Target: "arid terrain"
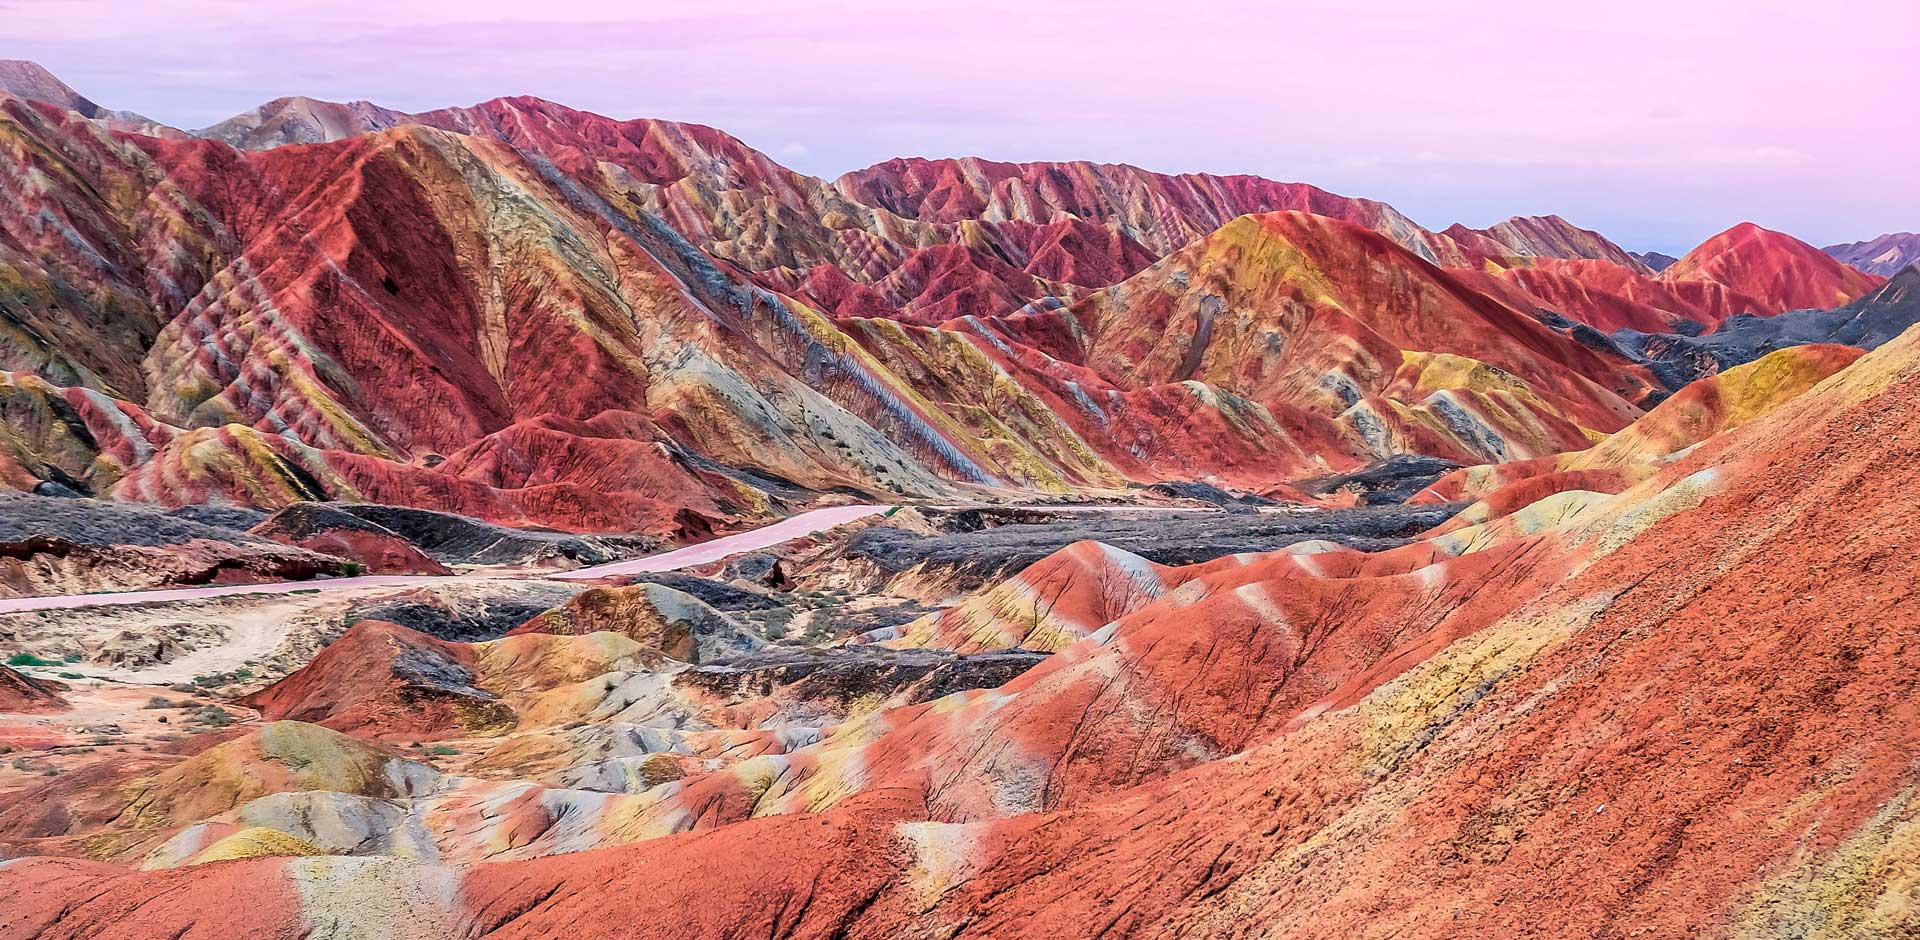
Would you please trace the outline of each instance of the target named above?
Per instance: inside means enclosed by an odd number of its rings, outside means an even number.
[[[419,113],[293,97],[191,132],[96,104],[31,62],[0,63],[0,940],[635,938],[1888,938],[1920,936],[1920,513],[1920,275],[1911,234],[1822,248],[1745,222],[1677,258],[1632,250],[1554,215],[1428,229],[1385,203],[1257,177],[1154,173],[1127,165],[898,158],[828,180],[800,174],[716,128],[604,116],[525,96]]]

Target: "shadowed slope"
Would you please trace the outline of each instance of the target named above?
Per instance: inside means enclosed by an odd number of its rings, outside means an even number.
[[[57,710],[64,705],[58,691],[58,685],[29,677],[5,666],[0,666],[0,712],[27,713]]]
[[[1852,303],[1834,310],[1794,310],[1770,317],[1740,315],[1727,321],[1711,334],[1692,336],[1624,330],[1616,331],[1609,339],[1627,354],[1638,357],[1668,385],[1679,385],[1690,379],[1759,358],[1775,350],[1809,343],[1837,343],[1870,350],[1888,342],[1920,322],[1920,268],[1898,272],[1889,282]]]

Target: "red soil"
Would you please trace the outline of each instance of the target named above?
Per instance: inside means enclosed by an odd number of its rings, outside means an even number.
[[[758,821],[591,854],[465,870],[454,920],[466,936],[535,937],[581,927],[646,937],[670,914],[674,936],[725,937],[752,926],[776,937],[1232,936],[1251,926],[1302,937],[1623,936],[1638,928],[1676,937],[1799,916],[1870,916],[1883,891],[1899,891],[1897,834],[1872,820],[1907,813],[1920,731],[1920,653],[1901,627],[1920,619],[1910,594],[1920,522],[1901,497],[1919,463],[1920,354],[1903,342],[1755,424],[1699,448],[1635,492],[1639,507],[1663,487],[1707,488],[1634,538],[1586,540],[1549,532],[1443,564],[1437,576],[1369,572],[1394,556],[1348,562],[1347,573],[1316,584],[1280,558],[1208,574],[1221,587],[1188,612],[1143,610],[1123,620],[1114,638],[1026,674],[999,708],[946,723],[915,717],[864,747],[867,786],[819,814]],[[268,887],[286,862],[263,860],[143,876],[46,861],[0,868],[0,885],[33,888],[2,936],[171,936],[235,882]],[[301,908],[270,890],[249,899],[261,930],[296,924]],[[986,793],[1028,792],[1053,812],[1001,817]],[[941,806],[981,823],[899,826]],[[1007,790],[1019,753],[1033,756],[1034,788]],[[1251,618],[1243,591],[1261,591],[1278,614]],[[953,786],[916,786],[930,765]]]
[[[0,712],[15,713],[29,713],[56,710],[63,704],[59,694],[60,683],[31,678],[5,666],[0,666]]]
[[[1798,239],[1744,222],[1702,243],[1659,275],[1660,280],[1673,284],[1700,282],[1719,284],[1754,299],[1758,306],[1748,312],[1769,315],[1792,309],[1827,309],[1845,305],[1886,282],[1886,278],[1853,269]]]
[[[322,650],[311,663],[278,682],[242,700],[268,720],[299,720],[340,731],[382,738],[431,736],[460,729],[465,724],[488,719],[487,696],[473,688],[475,658],[470,644],[450,643],[386,621],[362,620]]]

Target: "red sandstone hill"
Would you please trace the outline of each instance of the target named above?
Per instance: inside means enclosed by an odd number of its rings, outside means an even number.
[[[1738,314],[1771,311],[1775,305],[1713,280],[1668,281],[1602,260],[1537,259],[1489,274],[1520,290],[1541,307],[1607,332],[1626,327],[1647,332],[1666,332],[1686,329],[1689,323],[1710,328]]]
[[[1046,223],[1072,218],[1113,226],[1162,256],[1242,215],[1288,210],[1313,212],[1379,230],[1424,259],[1439,264],[1461,264],[1468,256],[1449,238],[1429,232],[1384,203],[1341,196],[1306,184],[1278,182],[1257,177],[1154,173],[1135,167],[1084,162],[1011,164],[971,158],[933,160],[904,157],[843,175],[835,185],[850,198],[907,217],[936,223],[974,219],[1007,219]]]
[[[37,179],[0,218],[0,258],[25,286],[13,314],[21,328],[0,328],[0,363],[40,376],[8,391],[39,417],[15,458],[22,481],[61,472],[105,494],[177,504],[219,497],[274,508],[304,500],[344,499],[421,505],[517,524],[694,534],[717,518],[764,512],[780,497],[742,469],[809,487],[940,495],[955,481],[1055,488],[1208,477],[1258,487],[1435,440],[1418,427],[1366,436],[1306,428],[1295,414],[1261,414],[1247,386],[1193,386],[1169,371],[1144,384],[1130,366],[1068,362],[985,328],[983,318],[1040,294],[1079,295],[1138,272],[1152,257],[1137,239],[1090,219],[923,222],[855,203],[822,182],[794,174],[710,127],[612,120],[531,99],[505,99],[327,143],[245,152],[214,141],[104,140],[77,114],[8,101],[13,180]],[[1526,421],[1524,452],[1567,440],[1568,424],[1547,412]],[[1555,404],[1586,427],[1615,405]],[[1542,333],[1554,356],[1587,357],[1572,341]],[[1294,272],[1284,266],[1248,274],[1279,290]],[[74,438],[47,416],[65,409],[88,433]],[[1422,263],[1383,235],[1391,265]],[[813,303],[887,320],[826,317]],[[879,325],[940,319],[943,329]],[[1407,395],[1434,393],[1410,374]]]
[[[610,118],[523,96],[417,114],[288,98],[206,133],[239,144],[108,135],[61,104],[1,101],[0,275],[14,286],[0,330],[0,396],[10,432],[0,438],[0,480],[17,489],[70,478],[103,495],[173,504],[220,498],[270,508],[321,499],[400,502],[512,523],[695,536],[735,518],[780,510],[810,489],[947,497],[956,485],[1013,485],[1054,491],[1195,478],[1260,488],[1410,450],[1481,463],[1567,448],[1628,421],[1651,388],[1644,373],[1527,321],[1544,310],[1602,327],[1663,327],[1803,304],[1799,278],[1734,276],[1769,266],[1737,259],[1780,240],[1747,240],[1658,280],[1616,263],[1549,255],[1613,256],[1605,240],[1556,218],[1518,219],[1457,239],[1421,228],[1384,204],[1251,177],[1155,174],[1125,166],[896,160],[828,182],[793,172],[714,127]],[[1338,221],[1339,238],[1266,239],[1244,267],[1223,231],[1246,213],[1282,210]],[[1196,272],[1221,280],[1219,298],[1171,284]]]
[[[9,96],[25,100],[45,102],[63,109],[73,111],[115,130],[160,137],[181,138],[188,136],[184,132],[158,123],[137,113],[111,110],[96,103],[80,93],[39,64],[29,61],[0,59],[0,96]]]
[[[5,666],[0,666],[0,712],[27,713],[57,709],[62,704],[58,684],[32,678]]]
[[[1749,312],[1767,315],[1790,309],[1829,309],[1847,304],[1884,282],[1885,278],[1856,270],[1798,239],[1744,222],[1702,243],[1658,276],[1661,280],[1674,284],[1705,282],[1721,284],[1754,300],[1759,306]]]
[[[1515,252],[1538,256],[1512,258],[1488,271],[1461,272],[1461,276],[1487,290],[1497,290],[1485,279],[1496,278],[1521,291],[1515,302],[1533,305],[1605,331],[1628,328],[1650,333],[1690,328],[1689,324],[1710,329],[1739,314],[1770,316],[1792,309],[1833,309],[1857,299],[1885,280],[1848,267],[1794,238],[1746,224],[1714,237],[1656,275],[1634,258],[1623,262],[1605,250],[1570,248],[1556,256],[1550,252]]]
[[[106,110],[77,91],[43,67],[31,61],[0,59],[0,93],[23,99],[46,102],[79,113],[90,118],[102,116]]]
[[[1071,338],[1052,352],[1125,382],[1148,385],[1196,380],[1257,401],[1320,435],[1344,436],[1381,451],[1398,446],[1451,457],[1490,452],[1550,452],[1583,446],[1585,428],[1612,431],[1638,412],[1631,404],[1651,387],[1648,377],[1552,333],[1526,312],[1474,289],[1375,232],[1322,216],[1287,211],[1237,220],[1131,279],[1068,308],[1006,324],[1007,329],[1037,345]]]
[[[1489,258],[1518,257],[1601,260],[1644,274],[1652,273],[1639,259],[1595,231],[1578,227],[1557,215],[1542,216],[1516,216],[1482,230],[1474,230],[1458,224],[1443,230],[1444,234]]]
[[[1235,557],[1182,572],[1126,570],[1169,586],[1100,609],[1117,617],[1003,688],[884,710],[800,749],[673,781],[671,800],[698,798],[706,829],[577,855],[449,868],[387,858],[265,858],[144,873],[82,861],[31,859],[0,866],[0,895],[13,899],[0,938],[138,937],[308,930],[317,918],[346,929],[392,915],[371,898],[416,898],[408,928],[421,937],[542,937],[573,930],[684,937],[1234,937],[1255,929],[1308,938],[1682,936],[1905,936],[1917,925],[1908,894],[1920,719],[1920,653],[1903,635],[1920,617],[1910,592],[1920,523],[1904,500],[1920,458],[1920,336],[1909,335],[1859,359],[1734,431],[1698,442],[1625,492],[1565,513],[1371,555],[1336,551]]]

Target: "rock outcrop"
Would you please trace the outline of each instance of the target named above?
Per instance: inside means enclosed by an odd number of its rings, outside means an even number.
[[[547,634],[577,637],[602,631],[621,634],[650,650],[679,661],[695,664],[733,657],[759,649],[765,643],[729,617],[693,596],[658,583],[642,583],[624,587],[593,588],[517,627],[510,635]]]
[[[340,558],[282,544],[264,538],[163,513],[156,509],[96,500],[0,493],[0,597],[79,593],[104,590],[136,590],[210,584],[292,580],[342,573],[348,564]]]
[[[280,510],[249,530],[253,534],[298,547],[349,560],[368,572],[378,574],[450,574],[450,569],[427,555],[412,543],[392,531],[352,513],[323,504],[297,503]]]
[[[30,713],[56,710],[64,704],[59,693],[60,686],[56,683],[33,678],[5,666],[0,666],[0,712],[19,713]]]

